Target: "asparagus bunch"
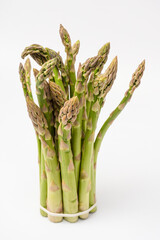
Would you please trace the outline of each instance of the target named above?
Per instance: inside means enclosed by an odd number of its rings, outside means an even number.
[[[29,54],[40,66],[40,70],[33,69],[36,85],[36,93],[39,106],[35,105],[31,88],[31,64],[28,58],[23,66],[20,62],[19,73],[30,119],[31,119],[36,135],[38,150],[40,185],[40,204],[50,212],[57,213],[73,214],[87,210],[96,203],[96,169],[98,153],[104,137],[109,127],[112,123],[125,107],[131,98],[135,89],[139,86],[145,67],[145,60],[140,64],[132,76],[129,87],[120,103],[105,121],[96,137],[95,134],[96,129],[101,110],[104,104],[106,97],[112,86],[116,77],[118,61],[116,56],[106,70],[102,73],[103,68],[108,58],[110,47],[110,42],[101,47],[96,56],[88,58],[83,64],[79,64],[77,75],[75,69],[75,63],[81,42],[77,41],[72,45],[70,35],[64,27],[60,24],[60,36],[66,52],[65,65],[59,53],[51,49],[35,44],[25,48],[21,55],[23,59]],[[48,216],[49,220],[53,222],[59,222],[63,220],[62,215],[52,216],[41,210],[41,216]],[[64,217],[68,222],[76,222],[79,217]],[[89,214],[82,214],[79,218],[86,219]],[[90,212],[95,212],[95,208]]]

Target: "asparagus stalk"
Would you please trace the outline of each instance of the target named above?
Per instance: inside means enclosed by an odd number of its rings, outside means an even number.
[[[67,31],[62,25],[60,25],[60,29],[59,31],[62,42],[65,47],[65,51],[67,55],[66,64],[66,69],[68,73],[69,77],[70,89],[70,97],[73,97],[74,91],[76,80],[75,68],[74,63],[75,65],[76,56],[78,53],[80,45],[80,43],[78,40],[72,47],[71,44],[71,39],[68,32]]]
[[[27,88],[28,96],[31,98],[29,99],[33,99],[31,88],[31,84],[30,80],[31,74],[31,64],[29,59],[30,58],[26,59],[24,66],[25,74],[25,79]]]
[[[82,155],[80,172],[79,183],[79,211],[83,211],[88,209],[89,207],[89,194],[91,187],[91,179],[90,175],[91,167],[91,158],[93,153],[93,149],[95,130],[99,114],[100,108],[98,101],[91,107],[91,109],[88,121],[87,128],[84,140],[83,145]],[[88,217],[88,214],[84,214],[86,215],[81,215],[80,218],[85,219]]]
[[[38,150],[38,156],[39,172],[40,190],[40,204],[44,207],[46,207],[46,201],[47,197],[46,193],[47,189],[47,182],[45,177],[44,160],[43,154],[41,151],[41,142],[39,138],[37,131],[36,134]],[[20,79],[22,83],[22,87],[24,92],[25,100],[28,96],[32,101],[33,99],[33,98],[30,86],[30,79],[31,65],[29,59],[27,59],[24,66],[20,63],[19,68]],[[41,215],[45,217],[48,215],[42,210],[40,210]]]
[[[97,67],[92,74],[89,80],[88,87],[87,86],[87,91],[86,108],[87,118],[89,117],[90,107],[91,107],[91,103],[93,100],[93,82],[97,75],[98,76],[100,74],[104,66],[104,65],[106,62],[107,61],[110,48],[110,43],[106,43],[106,44],[102,46],[100,50],[98,52],[98,56],[100,57],[99,59],[99,63]]]
[[[56,59],[52,59],[44,63],[42,67],[36,76],[36,82],[37,96],[39,104],[40,107],[46,118],[48,124],[49,130],[53,137],[54,133],[54,125],[53,112],[53,108],[51,103],[51,99],[50,90],[48,83],[45,81],[52,73],[54,66],[55,68],[56,63]]]
[[[76,80],[75,65],[76,57],[79,51],[80,45],[80,41],[78,40],[73,44],[72,49],[72,56],[71,54],[72,60],[71,65],[68,66],[69,71],[70,85],[70,97],[73,97],[74,93],[75,86]]]
[[[98,152],[99,152],[102,141],[108,129],[114,121],[122,111],[130,100],[136,88],[139,86],[141,78],[142,78],[145,67],[145,60],[143,60],[141,64],[138,67],[132,76],[132,78],[129,85],[129,89],[126,92],[123,98],[119,104],[115,109],[110,115],[101,128],[96,138],[94,145],[94,172],[95,170],[94,177],[94,183],[93,188],[92,190],[94,195],[95,195],[96,191],[96,168]]]
[[[95,97],[93,98],[95,98],[94,102],[98,100],[100,111],[102,107],[107,94],[110,90],[113,84],[116,77],[117,69],[117,57],[115,57],[107,69],[104,74],[98,75],[96,79],[94,80],[93,85],[93,93]],[[90,207],[94,204],[96,200],[94,190],[95,181],[94,172],[94,148],[93,151],[91,165],[91,189],[89,195],[89,203]],[[97,211],[96,210],[96,208],[94,208],[91,212]]]
[[[26,81],[26,71],[23,66],[21,62],[19,66],[19,71],[20,81],[21,81],[24,94],[25,98],[28,96],[28,87]]]
[[[59,124],[58,117],[60,108],[62,107],[67,99],[66,93],[63,91],[61,89],[57,84],[51,81],[49,81],[50,91],[51,89],[51,94],[53,102],[54,112],[55,124],[54,122],[55,132],[55,144],[57,156],[58,156],[58,132],[57,132]]]
[[[100,50],[99,49],[98,54],[97,56],[99,57],[98,62],[98,64],[96,68],[91,75],[89,80],[88,84],[86,84],[86,103],[83,109],[82,132],[82,138],[84,139],[85,134],[87,125],[87,121],[89,117],[90,110],[92,101],[94,100],[93,93],[93,82],[97,75],[98,76],[101,72],[102,70],[104,65],[106,62],[107,61],[110,48],[110,43],[106,43],[106,44],[102,46]]]
[[[73,60],[74,64],[75,63],[76,57],[79,51],[80,45],[80,41],[78,40],[73,44],[72,48]]]
[[[79,113],[75,122],[73,125],[72,130],[72,143],[73,159],[75,168],[75,172],[77,188],[78,188],[79,174],[80,163],[81,157],[81,151],[82,131],[82,125],[83,109],[85,102],[85,98],[84,94],[85,90],[85,85],[91,72],[96,68],[98,61],[99,57],[95,57],[87,59],[85,63],[81,65],[80,63],[77,75],[77,80],[76,82],[74,95],[78,97],[80,103],[79,106]]]
[[[37,137],[38,153],[39,159],[41,159],[41,161],[39,161],[39,168],[40,184],[40,201],[41,207],[42,205],[45,209],[47,206],[46,204],[47,200],[47,180],[45,166],[45,162],[44,158],[43,151],[41,148],[41,139],[40,141],[37,131],[36,133]],[[33,72],[35,77],[36,79],[36,77],[39,72],[37,69],[33,69]],[[44,216],[48,216],[44,211],[40,209],[41,215]],[[31,100],[33,100],[32,97]]]
[[[44,168],[46,169],[46,175],[43,175],[45,179],[47,174],[47,209],[51,212],[57,213],[61,213],[62,211],[62,205],[61,186],[60,173],[59,164],[57,160],[54,144],[53,139],[49,131],[47,122],[43,113],[39,107],[31,100],[27,97],[27,105],[29,116],[31,119],[36,132],[38,133],[41,141],[44,159],[45,160],[45,164]],[[54,217],[49,215],[48,217],[50,221],[56,222],[60,222],[62,219],[62,217]],[[43,171],[42,168],[41,171]]]
[[[74,123],[77,117],[77,116],[79,109],[79,102],[77,97],[74,97],[69,100],[65,102],[64,106],[61,108],[59,116],[59,120],[60,124],[58,130],[59,153],[59,157],[61,169],[62,182],[63,198],[64,209],[64,213],[77,213],[78,211],[78,204],[77,193],[76,180],[74,170],[73,158],[72,154],[70,141],[71,135],[71,129],[72,123]],[[67,217],[66,220],[70,222],[74,222],[77,221],[78,217]]]
[[[87,128],[83,144],[83,149],[82,156],[80,173],[79,190],[79,210],[82,211],[87,210],[89,207],[89,195],[91,188],[91,177],[92,175],[92,180],[94,175],[93,166],[93,160],[91,163],[91,161],[93,154],[94,139],[95,133],[96,128],[99,115],[101,108],[101,104],[100,106],[101,99],[105,97],[107,92],[109,91],[115,79],[117,70],[117,58],[114,58],[114,59],[104,74],[98,76],[93,83],[93,89],[94,101],[92,102],[88,121],[87,126]],[[89,216],[87,214],[79,216],[82,218],[85,219]],[[93,201],[92,194],[91,195],[91,201]]]

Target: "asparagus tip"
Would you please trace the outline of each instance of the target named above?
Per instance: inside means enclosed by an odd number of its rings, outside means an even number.
[[[22,59],[23,59],[28,55],[29,55],[40,65],[44,65],[42,64],[48,60],[47,51],[46,49],[41,46],[37,44],[33,44],[25,48],[21,55]]]
[[[19,65],[19,74],[23,68],[23,64],[21,62]]]
[[[29,58],[27,58],[24,65],[24,69],[28,72],[32,71],[31,70],[31,63]]]
[[[59,32],[62,42],[65,47],[65,48],[70,49],[71,47],[71,41],[70,36],[68,32],[63,26],[64,25],[60,24]]]
[[[39,72],[36,68],[33,68],[33,73],[35,78]]]
[[[46,119],[43,114],[41,110],[34,102],[34,101],[29,98],[29,96],[27,96],[26,99],[28,113],[31,120],[36,131],[39,135],[43,135],[45,132],[44,128],[48,128],[48,125]]]
[[[65,93],[55,82],[49,81],[50,91],[51,89],[51,95],[54,103],[55,102],[59,107],[60,109],[64,104],[64,103],[66,100],[66,95]]]
[[[105,79],[103,91],[103,95],[102,93],[103,98],[105,98],[107,94],[110,90],[113,84],[116,77],[117,71],[117,66],[118,62],[117,55],[112,61],[108,68],[107,69],[104,74],[101,75],[104,76]]]
[[[61,109],[59,115],[59,121],[61,121],[64,126],[70,125],[75,122],[76,119],[79,111],[79,101],[77,96],[75,96],[65,102],[63,107]]]
[[[24,79],[25,74],[25,70],[22,63],[20,63],[19,66],[19,72],[21,82],[23,78]]]
[[[87,61],[83,64],[84,66],[84,71],[86,72],[90,71],[89,72],[93,69],[96,68],[97,64],[98,66],[98,61],[100,57],[101,56],[94,56],[96,57],[92,57],[86,60]]]
[[[57,58],[55,58],[50,60],[49,60],[43,64],[43,65],[39,72],[37,77],[39,77],[39,80],[42,81],[50,76],[52,73],[53,68],[56,66],[57,62]]]
[[[24,50],[21,55],[21,58],[24,59],[25,57]]]
[[[80,41],[78,40],[73,44],[72,49],[73,56],[76,56],[78,54],[80,46]]]
[[[145,60],[143,60],[139,65],[135,72],[133,73],[132,78],[129,85],[131,87],[135,87],[135,88],[139,86],[141,78],[142,78],[144,70],[145,70]]]
[[[110,49],[110,42],[107,43],[101,47],[102,48],[98,51],[98,55],[101,56],[105,54],[109,55],[108,54]]]
[[[115,77],[117,70],[118,60],[117,56],[115,57],[114,58],[105,72],[104,75],[108,75],[112,74],[112,79],[114,76],[114,80],[116,76]]]

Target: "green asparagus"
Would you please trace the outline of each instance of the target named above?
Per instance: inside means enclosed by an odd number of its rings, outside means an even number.
[[[25,48],[21,55],[24,60],[29,54],[38,64],[41,69],[33,69],[36,85],[36,93],[38,101],[38,105],[35,104],[31,88],[31,63],[28,57],[24,64],[19,64],[19,74],[27,106],[29,116],[33,124],[37,139],[39,171],[40,193],[40,203],[43,210],[40,210],[42,216],[46,216],[51,222],[60,222],[64,219],[70,222],[76,222],[80,212],[79,218],[84,219],[88,218],[90,212],[96,212],[96,194],[96,169],[98,154],[104,137],[109,127],[121,112],[130,100],[135,90],[139,85],[145,68],[145,59],[139,66],[133,75],[124,97],[116,108],[109,116],[104,123],[96,137],[95,136],[98,120],[108,93],[112,88],[117,72],[117,58],[116,56],[106,70],[102,71],[107,61],[111,43],[107,43],[101,47],[96,56],[89,58],[81,64],[79,64],[77,72],[75,66],[76,57],[79,51],[80,45],[79,39],[72,45],[70,36],[67,30],[60,24],[59,33],[66,52],[66,58],[65,65],[60,53],[38,44],[33,44]]]

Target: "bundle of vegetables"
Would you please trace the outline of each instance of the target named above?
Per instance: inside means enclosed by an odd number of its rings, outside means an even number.
[[[29,114],[35,130],[38,147],[39,170],[40,182],[40,205],[52,213],[59,213],[72,214],[85,211],[95,204],[96,200],[96,170],[97,156],[103,139],[108,128],[124,108],[131,98],[135,89],[139,86],[140,82],[145,66],[145,60],[140,64],[133,75],[128,88],[123,98],[115,110],[109,116],[95,137],[95,133],[97,122],[107,94],[110,90],[116,77],[117,69],[117,57],[115,57],[107,69],[102,74],[102,70],[107,60],[110,48],[110,43],[105,44],[99,51],[97,55],[86,60],[83,64],[79,64],[78,70],[76,76],[75,67],[76,56],[78,53],[81,42],[77,41],[72,46],[70,37],[66,29],[60,24],[60,36],[66,52],[66,60],[65,65],[60,54],[51,49],[35,44],[25,48],[22,54],[23,60],[28,54],[41,66],[40,70],[33,69],[36,83],[36,90],[39,106],[35,105],[31,89],[31,64],[28,58],[23,66],[20,62],[19,71],[20,77]],[[53,216],[40,209],[42,216],[48,216],[51,221],[56,222],[62,221],[62,215]],[[70,222],[77,222],[78,216],[64,218]],[[86,219],[89,214],[81,214],[80,218]],[[91,211],[92,212],[96,211],[96,207]]]

